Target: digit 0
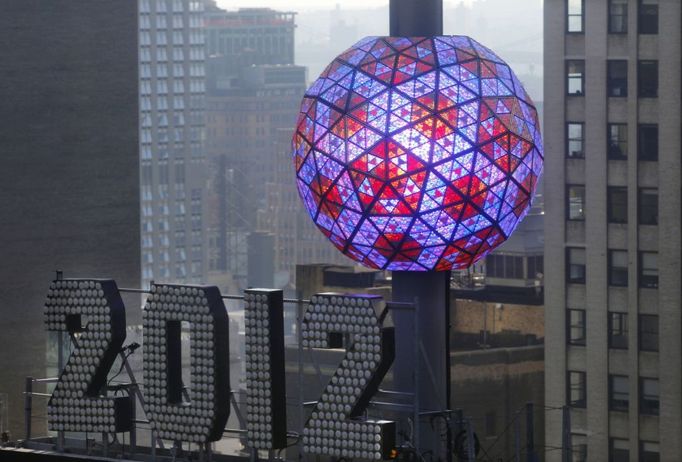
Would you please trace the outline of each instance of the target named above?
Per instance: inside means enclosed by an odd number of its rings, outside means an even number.
[[[145,410],[153,428],[162,439],[200,443],[220,440],[229,415],[230,384],[229,379],[229,329],[227,312],[217,287],[156,284],[151,287],[152,293],[148,298],[143,313],[143,329],[144,339],[143,354],[145,393]],[[183,321],[190,323],[190,339],[191,389],[185,390],[182,380],[181,347],[181,325]]]

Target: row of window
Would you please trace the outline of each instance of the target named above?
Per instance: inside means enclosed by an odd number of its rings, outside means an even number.
[[[658,60],[638,60],[637,65],[637,96],[643,98],[654,98],[658,96]],[[627,60],[607,60],[607,95],[613,97],[624,97],[628,95],[627,86]],[[565,64],[566,76],[566,91],[568,95],[581,96],[585,94],[585,59],[568,59]]]
[[[140,64],[140,78],[150,78],[154,77],[159,78],[168,78],[172,73],[172,77],[177,78],[185,77],[185,67],[184,63],[172,63],[166,64],[159,63],[152,68],[151,64]],[[194,77],[205,77],[205,67],[203,63],[193,63],[188,66],[189,76]]]
[[[143,279],[150,280],[155,278],[166,279],[171,277],[171,273],[168,265],[160,265],[155,276],[152,265],[143,265],[142,271]],[[195,261],[191,263],[191,273],[194,277],[193,280],[198,280],[202,274],[202,268],[201,261]],[[185,263],[179,263],[175,265],[175,277],[181,279],[187,277],[187,271]]]
[[[159,94],[166,95],[169,91],[169,87],[167,79],[160,79],[162,78],[156,80],[156,86],[152,85],[151,79],[141,79],[140,84],[140,94],[143,96],[151,95],[154,89]],[[189,91],[192,93],[205,93],[205,79],[193,78],[189,82]],[[183,79],[173,79],[173,91],[176,93],[184,93],[185,88]]]
[[[630,462],[630,454],[629,441],[626,439],[614,438],[610,438],[609,443],[609,462]],[[587,437],[583,434],[574,433],[571,435],[572,441],[572,462],[588,462],[588,454]],[[645,441],[639,440],[639,457],[637,460],[641,462],[660,462],[659,442]]]
[[[496,278],[519,279],[534,279],[539,278],[544,271],[544,264],[542,255],[526,257],[526,267],[524,272],[524,257],[520,256],[515,256],[495,254],[491,254],[486,257],[486,268],[485,272],[487,277]]]
[[[646,415],[659,415],[660,403],[659,384],[659,380],[655,378],[639,377],[639,413]],[[609,410],[614,411],[627,412],[629,409],[630,399],[629,394],[629,376],[609,374]],[[567,371],[567,389],[568,405],[572,407],[581,408],[585,408],[587,403],[587,383],[586,372],[582,371]]]
[[[638,0],[637,32],[640,34],[658,34],[658,0]],[[628,0],[608,0],[608,33],[621,34],[628,32]],[[570,33],[583,33],[585,26],[585,0],[566,0],[566,30]]]
[[[607,126],[607,141],[606,150],[608,158],[614,160],[626,160],[629,154],[628,143],[628,125],[624,123],[609,123]],[[637,156],[638,160],[647,161],[658,161],[658,134],[659,132],[657,124],[638,124],[637,129]],[[566,127],[566,156],[569,158],[585,158],[585,127],[583,122],[567,122]]]
[[[618,287],[628,287],[628,258],[626,250],[609,249],[608,254],[608,282],[609,286]],[[638,281],[639,287],[646,288],[658,288],[658,269],[657,252],[646,252],[642,251],[638,253],[639,258],[638,271]],[[567,267],[567,282],[577,284],[584,284],[586,277],[586,252],[585,248],[572,247],[567,247],[566,251]]]
[[[628,199],[627,187],[615,186],[607,186],[607,223],[628,223]],[[638,188],[637,216],[637,222],[641,225],[658,225],[658,189],[654,188]],[[586,189],[585,185],[576,185],[570,184],[566,186],[566,219],[576,221],[584,221],[586,217]]]
[[[659,348],[659,327],[657,315],[639,314],[637,319],[638,323],[637,328],[637,338],[639,351],[649,351],[656,352]],[[620,312],[607,312],[608,328],[608,347],[614,349],[628,349],[629,334],[628,323],[628,314]],[[579,309],[567,309],[566,314],[566,335],[567,343],[571,345],[582,346],[586,346],[586,314],[585,310]]]
[[[157,62],[164,62],[168,61],[169,55],[169,50],[165,47],[156,47],[155,54],[152,51],[150,46],[141,46],[139,54],[140,63],[149,63],[152,61],[152,57],[155,57]],[[189,48],[189,59],[192,61],[204,61],[205,57],[205,50],[203,46],[193,46]],[[178,46],[174,46],[172,50],[172,61],[179,62],[183,62],[185,58],[184,44]]]

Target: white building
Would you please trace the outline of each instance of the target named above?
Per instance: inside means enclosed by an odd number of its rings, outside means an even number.
[[[679,0],[548,0],[544,1],[544,68],[545,202],[546,406],[570,405],[573,460],[609,461],[678,461],[682,455],[682,365],[681,160],[681,50],[682,6]],[[559,448],[562,442],[562,412],[548,412],[546,420],[546,445]],[[548,451],[546,460],[561,460],[561,451]]]

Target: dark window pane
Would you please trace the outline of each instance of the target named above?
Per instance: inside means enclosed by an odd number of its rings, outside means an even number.
[[[658,351],[659,347],[659,334],[658,315],[639,315],[638,329],[639,345],[641,351]]]
[[[650,60],[643,60],[638,62],[638,97],[657,97],[658,83],[658,62]]]
[[[638,215],[639,213],[639,224],[648,225],[658,225],[658,190],[651,188],[642,188],[639,192]]]
[[[659,415],[659,384],[658,379],[646,378],[640,378],[640,413],[648,415]]]
[[[652,124],[642,124],[638,126],[638,160],[654,161],[658,160],[658,125]]]
[[[584,60],[566,60],[567,92],[570,95],[584,95],[584,71],[585,65]]]
[[[628,11],[627,4],[627,0],[609,0],[609,33],[627,33],[627,15]]]
[[[639,283],[640,287],[653,288],[658,288],[658,266],[657,259],[658,253],[654,252],[640,252],[639,271]]]
[[[585,283],[585,248],[567,248],[567,263],[568,267],[567,270],[568,282],[575,283]]]
[[[610,441],[610,451],[609,462],[629,462],[629,444],[628,440],[612,438]]]
[[[574,345],[579,345],[584,346],[586,338],[586,327],[585,323],[586,317],[584,310],[579,310],[569,309],[567,312],[567,335],[568,343]]]
[[[627,188],[623,187],[608,187],[607,193],[608,195],[607,208],[608,222],[613,223],[627,223],[628,216],[627,213]]]
[[[567,125],[567,144],[566,149],[567,157],[572,158],[584,158],[584,123],[569,122]]]
[[[639,462],[660,462],[659,443],[651,442],[640,442],[640,455]]]
[[[607,92],[608,96],[617,97],[622,97],[627,96],[627,61],[623,60],[609,60],[607,68]]]
[[[627,412],[629,405],[629,381],[627,376],[611,375],[609,378],[609,406],[610,410],[617,411]]]
[[[608,321],[609,345],[610,348],[624,349],[628,349],[628,331],[627,314],[625,313],[610,312]]]
[[[578,434],[572,433],[571,436],[572,446],[571,450],[572,455],[571,462],[588,462],[588,452],[587,437],[583,434]]]
[[[568,389],[569,405],[573,407],[580,407],[584,408],[586,405],[586,376],[585,372],[579,371],[568,371]]]
[[[628,151],[627,146],[627,124],[607,124],[608,155],[609,159],[626,159]]]
[[[581,185],[568,185],[567,188],[567,218],[570,220],[585,220],[585,186]]]
[[[641,34],[658,34],[658,0],[640,0],[638,6],[639,10],[638,15],[638,32]]]
[[[609,285],[614,286],[619,286],[623,287],[628,285],[628,270],[627,251],[621,250],[609,250]]]

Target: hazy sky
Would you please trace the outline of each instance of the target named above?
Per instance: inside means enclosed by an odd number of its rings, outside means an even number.
[[[236,9],[242,7],[268,7],[283,10],[296,10],[294,11],[309,10],[332,9],[339,3],[343,9],[362,8],[372,8],[382,6],[388,4],[388,0],[217,0],[217,4],[223,8],[232,9]],[[446,1],[446,3],[459,3],[459,0],[451,1]],[[471,2],[475,0],[465,0],[465,3]]]

